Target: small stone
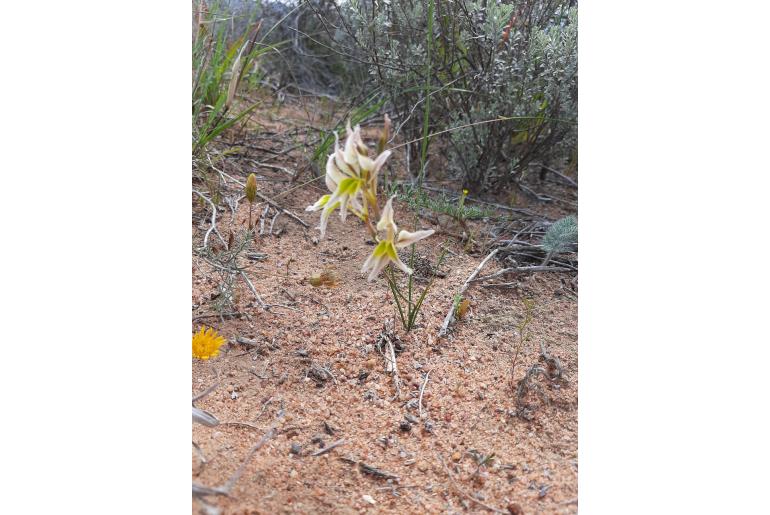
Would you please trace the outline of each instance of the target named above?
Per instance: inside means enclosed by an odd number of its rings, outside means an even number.
[[[298,454],[302,451],[302,446],[298,443],[295,442],[291,444],[290,451],[291,454]]]
[[[362,499],[366,502],[372,505],[375,505],[376,503],[375,499],[371,496],[367,494],[363,494],[365,495],[362,495]]]
[[[417,467],[421,472],[425,472],[428,470],[429,466],[430,465],[426,462],[424,461],[421,461],[417,462]]]
[[[297,477],[298,476],[298,472],[294,469],[292,469],[289,473],[289,477],[292,478],[292,479]]]
[[[523,510],[519,504],[515,503],[510,503],[507,507],[508,512],[512,515],[522,515],[524,514]]]
[[[370,369],[370,370],[375,368],[377,361],[375,358],[371,358],[365,362],[365,364],[366,368]]]
[[[403,432],[408,432],[410,431],[412,427],[410,422],[406,420],[402,420],[399,425],[399,429]]]
[[[462,456],[460,452],[458,451],[457,451],[453,453],[451,457],[454,462],[458,462],[460,461]]]

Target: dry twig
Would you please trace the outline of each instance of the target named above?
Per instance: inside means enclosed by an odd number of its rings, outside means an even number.
[[[420,418],[422,418],[422,401],[425,388],[429,379],[430,373],[431,371],[429,370],[426,375],[424,380],[420,388],[419,394],[418,409],[418,413]]]
[[[470,284],[487,262],[498,253],[499,249],[495,249],[487,255],[470,275],[457,293],[457,296],[462,296],[469,286]],[[454,297],[452,303],[442,325],[438,335],[440,337],[444,337],[448,333],[449,327],[454,317],[455,308]]]
[[[263,436],[251,449],[239,467],[223,486],[212,488],[192,483],[192,493],[193,497],[202,498],[209,495],[219,495],[228,496],[235,484],[241,477],[247,465],[256,452],[268,441],[273,437],[278,423],[283,416],[283,411],[281,410],[270,428]]]
[[[471,282],[480,282],[499,277],[505,274],[523,272],[570,272],[575,271],[569,268],[556,266],[547,266],[533,265],[531,266],[511,267],[502,269],[492,274],[473,279]]]
[[[345,439],[341,439],[309,455],[312,457],[320,456],[329,452],[335,448],[345,443]]]
[[[436,454],[439,460],[447,474],[453,486],[457,491],[470,500],[488,510],[496,513],[500,513],[504,515],[509,515],[509,513],[507,512],[488,505],[482,502],[466,492],[462,489],[459,486],[456,482],[449,469],[446,465],[442,458],[440,454]]]
[[[284,208],[268,197],[261,193],[262,192],[257,191],[256,193],[258,197],[259,197],[270,205],[274,208],[282,212],[290,217],[301,225],[306,228],[310,228],[310,225],[303,220],[298,216],[292,212]],[[221,176],[226,177],[243,187],[245,187],[245,183],[238,180],[222,171],[218,170],[217,171]]]

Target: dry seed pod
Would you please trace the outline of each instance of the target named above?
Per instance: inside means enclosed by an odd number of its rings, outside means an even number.
[[[320,273],[315,273],[310,276],[309,280],[310,284],[314,287],[320,287],[323,283],[323,281]]]
[[[331,287],[336,285],[338,281],[338,276],[334,271],[330,270],[324,270],[321,272],[312,274],[309,279],[309,283],[314,287],[318,287],[323,286]]]
[[[256,175],[253,173],[248,176],[245,188],[245,194],[249,202],[253,204],[256,198],[257,186]]]
[[[467,299],[463,299],[458,306],[457,311],[457,315],[459,319],[462,319],[465,315],[471,304],[469,300]]]

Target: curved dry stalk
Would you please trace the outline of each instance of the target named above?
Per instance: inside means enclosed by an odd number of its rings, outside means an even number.
[[[226,248],[227,244],[219,232],[216,225],[216,217],[217,209],[215,204],[202,193],[200,191],[193,189],[192,192],[198,195],[211,206],[212,210],[211,223],[210,227],[205,234],[203,242],[203,246],[205,249],[208,245],[208,240],[210,235],[212,231],[216,234],[222,243]]]

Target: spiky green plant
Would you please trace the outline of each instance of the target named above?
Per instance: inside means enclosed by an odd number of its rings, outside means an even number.
[[[570,215],[555,222],[548,228],[542,240],[541,244],[546,253],[546,257],[543,262],[543,265],[547,265],[551,258],[555,255],[570,250],[578,240],[578,226],[576,216]]]
[[[445,248],[440,255],[434,268],[434,272],[429,282],[419,295],[420,296],[415,298],[413,274],[409,274],[407,281],[406,295],[399,286],[394,273],[392,266],[388,268],[386,275],[387,280],[394,297],[400,320],[405,331],[409,332],[415,327],[416,321],[424,300],[436,277],[435,271],[439,269],[443,262],[447,252]],[[414,265],[415,253],[415,246],[412,245],[409,266],[411,269]]]

